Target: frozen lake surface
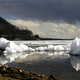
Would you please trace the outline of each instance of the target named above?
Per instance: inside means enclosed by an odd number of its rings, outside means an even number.
[[[73,40],[42,40],[38,41],[34,40],[35,41],[13,41],[18,44],[22,43],[25,44],[29,46],[33,46],[40,45],[38,46],[42,45],[40,46],[45,45],[60,45],[64,44],[62,45],[67,44],[71,44]]]
[[[78,56],[71,56],[67,53],[70,51],[37,51],[33,52],[20,52],[16,53],[8,54],[5,56],[1,55],[3,56],[0,56],[0,63],[2,64],[6,64],[10,66],[15,66],[20,67],[27,71],[33,71],[38,73],[45,74],[47,76],[51,75],[51,74],[57,77],[59,77],[63,80],[80,80],[80,57]],[[34,48],[42,46],[42,47],[50,45],[60,45],[71,44],[72,42],[72,40],[52,40],[46,41],[48,40],[44,41],[45,40],[41,41],[11,41],[14,42],[19,45],[20,44],[24,44],[30,47]],[[18,62],[32,63],[36,65],[33,66],[29,66],[18,64]]]

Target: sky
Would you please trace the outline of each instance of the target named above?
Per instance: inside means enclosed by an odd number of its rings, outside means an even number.
[[[0,0],[0,16],[2,17],[12,24],[13,24],[20,28],[21,29],[27,29],[27,28],[31,30],[32,30],[32,31],[34,35],[37,34],[41,37],[50,38],[59,38],[66,39],[64,38],[69,39],[79,37],[80,39],[80,0]]]

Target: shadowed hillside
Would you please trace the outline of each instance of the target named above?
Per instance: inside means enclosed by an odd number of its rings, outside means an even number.
[[[28,30],[21,30],[15,26],[11,24],[1,17],[0,18],[0,37],[4,37],[11,40],[16,40],[14,39],[23,40],[33,40],[34,39],[32,31],[27,29]]]

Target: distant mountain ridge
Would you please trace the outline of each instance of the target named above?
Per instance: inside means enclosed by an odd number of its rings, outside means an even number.
[[[28,30],[21,30],[15,26],[11,24],[7,21],[1,17],[0,18],[0,37],[4,37],[8,39],[13,40],[17,39],[20,40],[31,40],[35,39],[33,35],[33,32],[32,31],[27,29]]]

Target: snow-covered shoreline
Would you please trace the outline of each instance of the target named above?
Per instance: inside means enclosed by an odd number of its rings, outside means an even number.
[[[50,45],[43,47],[42,46],[40,47],[34,48],[26,46],[28,45],[22,44],[16,44],[15,42],[11,41],[8,40],[4,38],[0,38],[0,48],[5,50],[3,52],[5,55],[9,53],[14,53],[25,52],[29,52],[42,51],[51,51],[49,50],[54,51],[71,51],[68,53],[75,55],[80,55],[80,48],[79,50],[80,46],[80,39],[78,38],[74,39],[72,43],[70,44],[63,45],[59,45],[53,46],[55,45]]]

